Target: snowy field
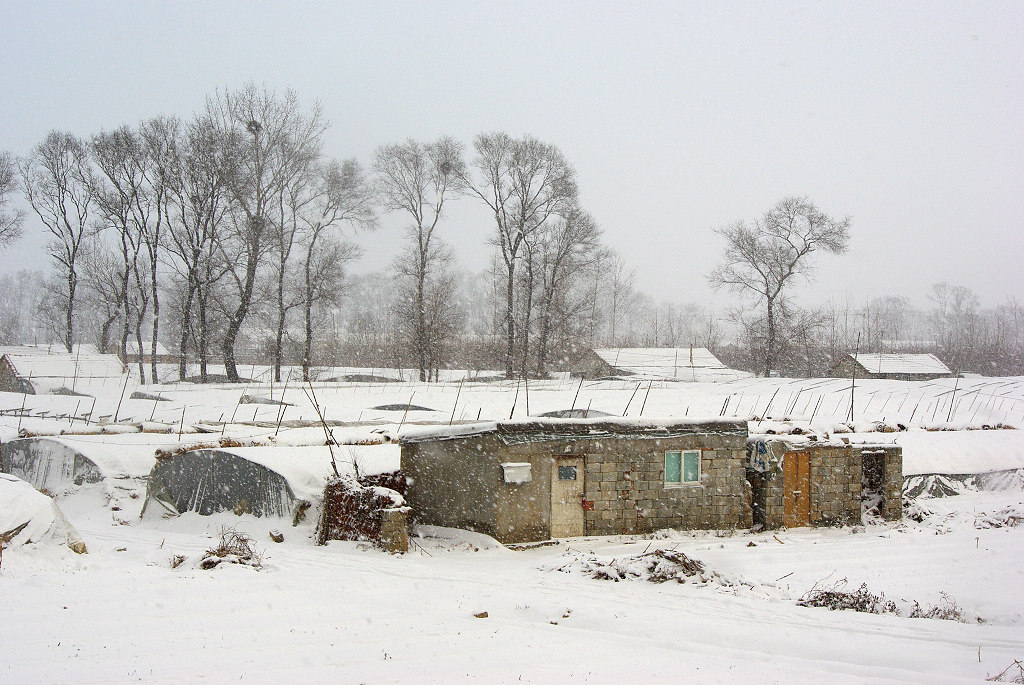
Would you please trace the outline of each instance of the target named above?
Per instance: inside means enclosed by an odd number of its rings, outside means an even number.
[[[80,556],[53,540],[5,548],[1,564],[0,682],[535,682],[983,682],[1024,656],[1024,494],[1020,488],[916,500],[901,523],[767,532],[666,532],[644,537],[577,538],[515,551],[467,532],[424,528],[407,555],[389,555],[361,543],[333,542],[320,548],[311,541],[312,524],[225,514],[141,519],[144,464],[120,456],[161,445],[202,441],[212,432],[259,442],[312,445],[318,438],[313,403],[297,381],[271,385],[264,370],[241,369],[258,380],[242,385],[127,385],[77,380],[75,390],[91,396],[0,394],[0,436],[9,440],[17,431],[91,433],[71,438],[93,450],[110,446],[120,478],[54,494],[90,552]],[[455,375],[439,384],[363,382],[313,383],[314,396],[338,431],[399,430],[399,425],[518,418],[573,406],[633,417],[738,416],[753,420],[750,430],[848,432],[849,380],[750,379],[718,384],[556,380],[537,383],[462,381]],[[896,441],[905,447],[907,473],[975,473],[1024,467],[1024,439],[1020,430],[924,430],[1024,424],[1024,378],[979,378],[925,382],[857,381],[851,440]],[[263,569],[229,563],[204,571],[198,564],[225,526],[251,536]],[[882,615],[798,605],[813,590],[857,591],[863,585],[893,608]],[[678,553],[703,565],[701,572],[658,583],[647,580],[646,560],[672,558]],[[912,618],[935,607],[960,619]],[[900,432],[873,432],[879,423],[909,428]],[[170,433],[122,435],[139,427]],[[274,529],[284,533],[284,543],[270,540]],[[156,399],[129,399],[137,391]]]
[[[313,546],[306,528],[230,514],[140,522],[128,511],[110,512],[98,484],[61,501],[90,548],[80,557],[61,545],[34,544],[5,550],[0,577],[4,607],[0,644],[5,645],[0,678],[5,683],[72,682],[591,682],[980,682],[1024,656],[1024,527],[992,523],[1024,519],[1023,493],[980,493],[925,502],[936,509],[923,520],[848,529],[807,529],[752,534],[672,533],[646,538],[579,538],[527,550],[509,551],[473,534],[418,538],[410,553],[395,557],[358,543],[332,542],[326,547]],[[915,601],[924,606],[958,606],[964,622],[797,606],[797,600],[813,587],[831,587],[842,580],[850,591],[864,584],[905,610]],[[618,582],[594,578],[587,570],[657,549],[680,551],[705,564],[706,583],[695,577],[657,584],[629,576]],[[224,525],[249,533],[264,556],[262,570],[226,563],[209,572],[195,565]],[[280,528],[286,541],[274,544],[269,529]],[[187,559],[173,570],[170,561],[177,554]]]

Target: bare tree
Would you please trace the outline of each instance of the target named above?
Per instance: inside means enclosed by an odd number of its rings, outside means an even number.
[[[850,219],[835,219],[823,213],[805,197],[788,197],[780,201],[750,225],[742,221],[715,231],[726,239],[724,262],[715,268],[708,277],[714,288],[727,287],[737,292],[752,295],[765,306],[765,340],[762,370],[766,376],[775,366],[779,347],[777,314],[785,303],[787,288],[795,278],[810,278],[813,271],[810,255],[817,250],[838,254],[845,252],[849,238]]]
[[[129,333],[134,332],[138,356],[137,360],[141,382],[145,382],[145,366],[143,358],[142,328],[152,293],[145,283],[147,266],[143,252],[149,216],[149,203],[144,197],[146,192],[145,161],[146,152],[141,137],[127,125],[113,131],[101,133],[93,137],[91,148],[98,172],[91,178],[100,227],[112,229],[118,236],[122,263],[119,269],[123,315],[120,348],[122,358],[127,358]]]
[[[315,305],[335,302],[335,297],[340,295],[340,284],[343,279],[345,265],[357,257],[359,253],[356,247],[337,238],[334,233],[340,225],[347,224],[359,228],[373,229],[376,225],[372,192],[358,163],[354,159],[341,163],[332,160],[317,169],[311,188],[312,193],[299,218],[302,224],[299,237],[303,250],[301,304],[303,308],[304,324],[303,380],[308,381],[314,335],[313,314]]]
[[[578,194],[574,170],[557,147],[544,143],[530,136],[515,140],[505,133],[479,134],[474,140],[476,156],[473,162],[475,178],[467,174],[467,189],[485,203],[493,214],[497,229],[494,241],[499,249],[505,272],[505,303],[503,320],[505,332],[505,372],[508,377],[513,377],[517,337],[516,274],[521,258],[524,241],[548,221],[563,214],[576,205]],[[521,334],[528,337],[528,330],[522,330]]]
[[[428,314],[428,289],[435,297],[442,293],[452,293],[452,288],[438,286],[447,277],[438,273],[450,258],[450,253],[435,235],[446,201],[462,191],[466,171],[461,144],[451,138],[443,137],[433,142],[422,144],[415,140],[379,147],[376,153],[374,166],[378,194],[386,211],[404,211],[412,221],[406,231],[410,246],[397,259],[395,267],[404,278],[412,281],[410,306],[400,306],[400,312],[411,317],[412,345],[421,381],[426,381],[431,368],[430,359],[438,331],[429,325],[431,320],[442,321]]]
[[[175,219],[170,223],[167,242],[170,251],[176,258],[175,263],[185,283],[180,305],[179,378],[184,381],[186,374],[188,341],[194,338],[200,370],[200,380],[206,383],[209,345],[208,306],[212,287],[224,273],[216,259],[216,248],[223,221],[228,208],[224,180],[223,146],[217,129],[209,118],[198,117],[186,126],[177,161],[178,173],[174,176],[170,195]],[[193,305],[197,311],[193,317]]]
[[[20,209],[11,207],[11,199],[18,187],[16,163],[12,155],[6,152],[0,152],[0,249],[21,237],[24,212]]]
[[[569,313],[578,314],[580,302],[569,306],[568,294],[584,271],[593,265],[600,256],[600,229],[592,217],[577,206],[564,211],[564,216],[547,224],[533,235],[539,236],[536,250],[531,250],[531,254],[536,254],[539,277],[538,327],[536,372],[539,377],[547,377],[546,365],[551,343],[552,328],[556,318],[564,320]],[[555,313],[557,305],[561,305],[561,317],[556,317]]]
[[[84,142],[68,132],[51,131],[41,143],[35,147],[29,155],[18,162],[23,188],[30,205],[52,238],[46,247],[66,284],[61,304],[64,315],[63,339],[66,349],[71,353],[74,341],[74,311],[78,281],[77,261],[81,247],[93,232],[88,219],[94,203],[93,185],[90,181],[90,165],[88,149]]]
[[[306,114],[301,111],[296,93],[289,90],[279,95],[250,83],[240,90],[219,92],[207,101],[207,115],[219,126],[227,151],[225,158],[228,168],[225,179],[233,210],[219,243],[219,249],[234,289],[234,298],[227,308],[227,324],[222,346],[227,377],[232,383],[239,380],[235,356],[235,343],[251,308],[261,265],[271,249],[279,226],[275,226],[274,204],[300,164],[298,160],[319,158],[322,135],[326,127],[317,104]]]

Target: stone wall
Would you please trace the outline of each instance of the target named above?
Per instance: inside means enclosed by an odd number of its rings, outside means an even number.
[[[861,523],[862,488],[865,476],[863,455],[881,453],[884,463],[882,516],[887,520],[899,520],[902,514],[902,452],[898,446],[868,447],[840,445],[793,446],[776,440],[772,447],[773,453],[780,456],[787,452],[805,452],[809,454],[810,496],[809,524],[813,526],[822,525],[851,525]],[[779,468],[765,473],[748,472],[747,476],[753,486],[754,522],[770,529],[784,526],[784,492],[785,488],[783,467],[780,462]]]
[[[612,451],[594,451],[587,453],[586,465],[585,498],[594,504],[592,509],[585,512],[587,534],[645,533],[665,528],[698,529],[718,529],[749,528],[752,524],[744,480],[745,440],[742,436],[696,435],[671,440],[635,441]],[[701,475],[699,483],[666,487],[664,468],[666,450],[701,450]]]

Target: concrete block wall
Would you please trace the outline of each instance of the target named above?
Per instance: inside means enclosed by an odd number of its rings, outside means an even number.
[[[665,528],[702,529],[749,528],[752,524],[744,480],[745,445],[742,436],[701,435],[667,440],[640,440],[617,445],[615,450],[589,450],[586,455],[585,497],[594,507],[585,512],[586,530],[588,535],[646,533]],[[664,460],[666,450],[701,450],[701,478],[699,483],[671,486],[665,485]]]

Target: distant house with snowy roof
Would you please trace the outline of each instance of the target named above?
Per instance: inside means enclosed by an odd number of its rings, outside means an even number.
[[[122,378],[127,371],[126,367],[116,355],[102,354],[90,351],[88,347],[77,347],[74,353],[67,353],[63,347],[25,345],[0,347],[0,391],[35,394],[62,387],[73,389],[76,384],[102,378]]]
[[[707,349],[700,347],[685,347],[681,348],[600,348],[586,351],[571,369],[573,375],[588,378],[597,378],[615,376],[627,376],[645,379],[690,381],[695,382],[722,382],[751,377],[749,373],[728,368]]]
[[[180,356],[169,351],[164,344],[158,341],[156,345],[156,363],[178,363]],[[137,341],[129,339],[126,345],[126,353],[123,357],[126,364],[138,363],[140,360]],[[149,363],[152,359],[152,342],[144,340],[142,344],[142,363]]]
[[[856,373],[856,377],[865,378],[900,380],[928,380],[953,376],[951,370],[933,354],[891,353],[860,353],[844,355],[829,371],[833,377],[850,378]]]

